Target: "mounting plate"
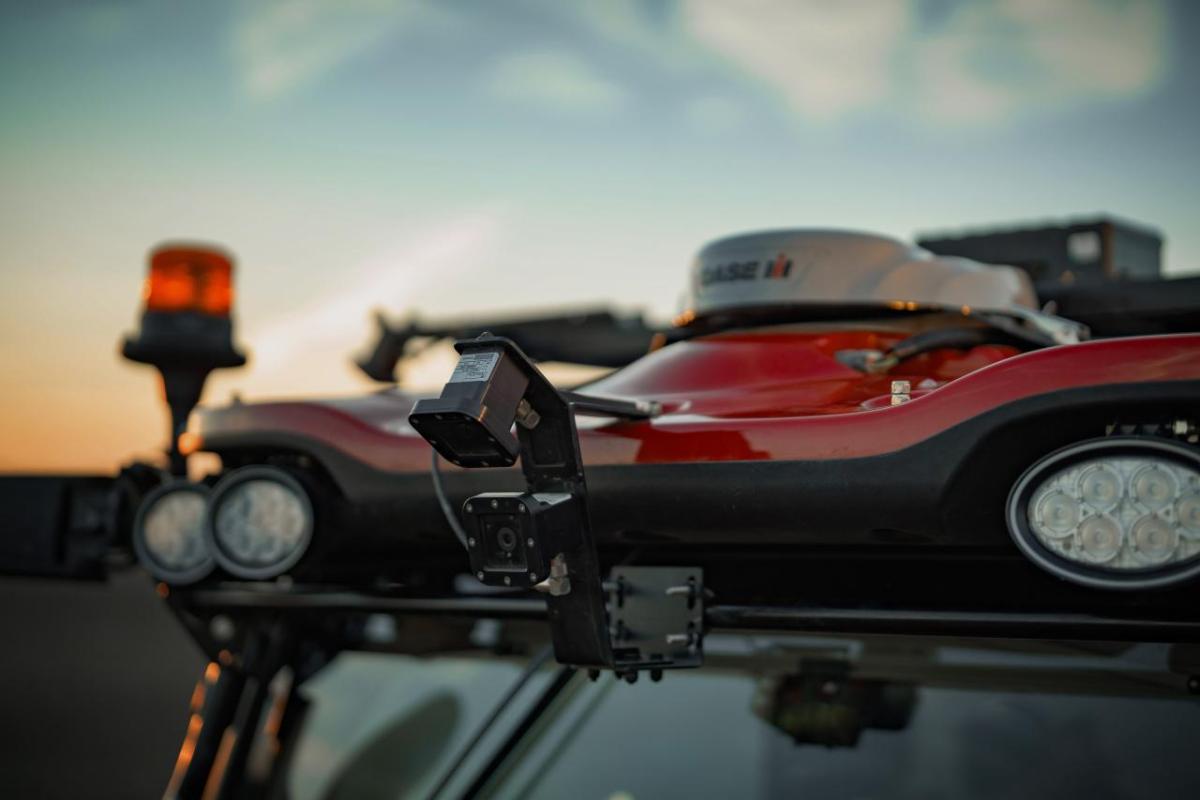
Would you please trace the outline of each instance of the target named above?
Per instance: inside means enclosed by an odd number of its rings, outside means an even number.
[[[610,636],[617,670],[697,667],[702,664],[704,596],[703,570],[697,567],[672,567],[618,566],[613,568],[610,581],[604,585],[609,591]]]

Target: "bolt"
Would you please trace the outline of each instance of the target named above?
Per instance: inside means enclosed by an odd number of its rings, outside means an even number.
[[[512,579],[511,581],[511,577],[506,575],[505,577],[504,575],[503,581],[506,586],[511,585]]]
[[[470,502],[465,505],[465,510],[470,514],[473,510],[473,506]]]
[[[499,505],[499,504],[498,500],[494,499],[490,501],[490,504],[492,509],[498,509]]]
[[[635,669],[630,669],[624,673],[623,677],[626,682],[631,685],[635,684],[638,679],[638,673]]]
[[[475,574],[478,580],[483,581],[485,576],[483,571],[479,571]]]
[[[529,577],[531,581],[536,583],[538,581],[538,577],[536,573],[532,572],[529,572]]]
[[[651,681],[656,683],[661,681],[663,677],[663,669],[650,669],[650,677]]]
[[[235,627],[233,621],[226,615],[221,614],[213,617],[210,623],[210,632],[214,639],[219,642],[225,642],[231,639],[235,632]]]
[[[528,538],[526,543],[529,548],[531,548],[535,547],[535,543],[534,539],[532,537]]]
[[[476,540],[472,537],[471,537],[467,539],[468,548],[469,547],[475,547],[476,545]]]

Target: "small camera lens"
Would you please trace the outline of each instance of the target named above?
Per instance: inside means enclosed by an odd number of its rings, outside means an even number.
[[[496,532],[496,540],[501,549],[507,552],[512,552],[517,547],[517,535],[511,528],[503,527]]]

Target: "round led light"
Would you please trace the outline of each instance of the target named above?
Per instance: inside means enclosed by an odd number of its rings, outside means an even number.
[[[1111,510],[1121,498],[1122,490],[1122,480],[1120,475],[1111,467],[1104,464],[1095,464],[1082,471],[1079,483],[1079,491],[1082,499],[1095,509],[1102,512]]]
[[[139,561],[154,577],[171,584],[182,585],[195,582],[208,575],[214,569],[214,561],[205,539],[205,523],[209,494],[207,488],[198,484],[176,482],[159,487],[147,496],[138,510],[133,528],[133,542]]]
[[[1120,525],[1110,517],[1102,516],[1093,516],[1083,522],[1078,529],[1078,544],[1081,555],[1088,560],[1098,564],[1112,560],[1120,550],[1123,542],[1123,533]]]
[[[1200,575],[1200,449],[1167,439],[1150,437],[1108,437],[1068,446],[1032,465],[1015,484],[1008,500],[1008,528],[1019,549],[1036,564],[1057,576],[1086,585],[1107,588],[1146,588],[1168,586]]]
[[[246,467],[233,472],[221,480],[214,491],[208,518],[208,536],[217,562],[235,576],[253,579],[275,578],[294,565],[306,551],[312,535],[314,519],[312,505],[303,487],[289,474],[273,467]]]
[[[1158,564],[1168,561],[1178,544],[1178,536],[1175,528],[1156,515],[1145,515],[1133,525],[1133,543],[1137,556],[1149,564]]]
[[[1189,538],[1200,537],[1200,493],[1193,493],[1184,494],[1176,503],[1176,514],[1184,536]]]
[[[1079,520],[1080,514],[1079,503],[1060,491],[1054,491],[1043,495],[1036,504],[1034,516],[1035,524],[1042,528],[1047,535],[1053,537],[1069,536],[1074,532]]]
[[[1175,498],[1177,490],[1177,484],[1175,478],[1164,468],[1158,465],[1150,465],[1141,469],[1133,476],[1132,485],[1132,491],[1137,500],[1148,509],[1155,510],[1162,508],[1171,503]]]

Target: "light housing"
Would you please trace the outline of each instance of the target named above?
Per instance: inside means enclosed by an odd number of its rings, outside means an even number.
[[[230,313],[233,297],[232,280],[233,262],[231,257],[219,249],[204,246],[168,244],[155,249],[150,256],[150,268],[142,291],[144,306],[138,332],[124,340],[121,351],[125,359],[155,366],[161,374],[165,398],[171,414],[170,438],[167,451],[172,475],[186,476],[186,456],[180,451],[179,438],[185,432],[188,415],[199,402],[207,376],[213,369],[242,366],[247,359],[234,345]]]
[[[269,579],[284,574],[304,556],[311,542],[315,525],[314,509],[309,494],[296,478],[279,468],[267,466],[248,466],[232,471],[218,482],[212,493],[205,529],[208,545],[217,563],[232,575],[246,579]]]
[[[161,485],[149,493],[140,505],[135,517],[132,539],[139,562],[154,577],[169,584],[184,585],[194,583],[208,576],[216,566],[205,533],[210,493],[207,487],[195,483],[176,481]]]
[[[1047,456],[1030,467],[1014,485],[1007,502],[1008,529],[1020,550],[1040,567],[1064,579],[1086,586],[1115,589],[1164,588],[1200,575],[1200,450],[1171,440],[1148,437],[1109,437],[1072,444]]]

